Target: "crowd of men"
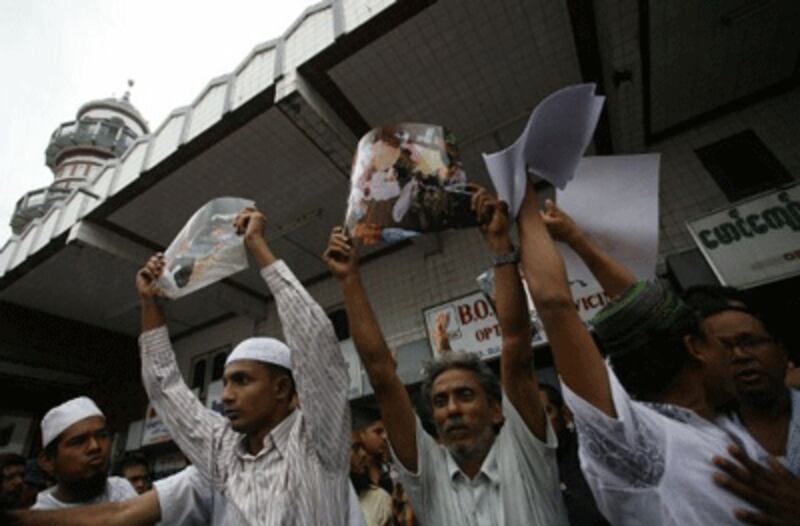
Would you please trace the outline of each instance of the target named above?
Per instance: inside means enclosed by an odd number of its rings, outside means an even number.
[[[477,188],[471,202],[495,269],[495,310],[503,334],[499,377],[475,355],[448,348],[425,366],[420,392],[423,414],[418,414],[383,335],[360,274],[357,250],[341,227],[334,228],[322,258],[341,287],[353,342],[373,388],[379,412],[349,409],[347,367],[328,316],[268,245],[266,217],[254,207],[241,211],[235,224],[276,303],[285,341],[257,336],[237,344],[224,365],[223,415],[206,408],[182,380],[159,299],[158,279],[165,267],[162,255],[154,255],[135,277],[142,310],[141,359],[144,388],[191,467],[153,483],[145,458],[123,458],[118,477],[109,477],[110,435],[103,412],[85,396],[50,409],[41,422],[42,448],[37,463],[53,484],[37,493],[32,510],[5,511],[5,523],[30,525],[165,524],[512,526],[800,524],[800,393],[786,384],[791,369],[787,353],[764,318],[736,290],[715,286],[691,288],[680,297],[659,282],[642,281],[596,246],[567,215],[548,199],[541,209],[535,190],[529,186],[516,222],[519,246],[515,247],[507,205]],[[567,244],[582,258],[613,301],[593,320],[593,335],[577,314],[556,240]],[[561,386],[539,383],[534,365],[533,332],[523,284],[524,280],[547,334]],[[33,501],[25,477],[25,458],[1,456],[2,482],[0,501],[6,510],[28,507]]]

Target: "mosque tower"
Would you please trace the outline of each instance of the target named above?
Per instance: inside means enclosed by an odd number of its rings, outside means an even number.
[[[20,234],[33,219],[44,216],[55,204],[66,198],[73,189],[86,185],[100,170],[103,163],[112,158],[118,158],[129,148],[136,138],[149,133],[146,121],[130,102],[130,90],[119,99],[110,98],[91,101],[80,107],[75,120],[61,124],[53,133],[45,153],[46,164],[54,174],[54,182],[49,186],[27,192],[18,200],[10,224],[14,234]],[[133,86],[133,81],[128,81],[129,88]]]

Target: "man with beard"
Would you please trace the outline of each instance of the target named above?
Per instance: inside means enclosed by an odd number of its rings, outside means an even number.
[[[93,503],[124,500],[136,496],[136,492],[126,479],[119,477],[108,477],[111,440],[104,415],[92,400],[86,397],[78,397],[51,409],[44,417],[41,424],[43,448],[38,460],[43,469],[54,477],[57,482],[55,486],[39,493],[32,509],[54,509],[71,507]]]
[[[350,472],[350,478],[358,498],[358,502],[362,512],[367,526],[390,526],[393,522],[392,499],[390,494],[371,480],[369,469],[369,455],[360,437],[360,432],[353,432],[353,439],[351,449]]]
[[[25,487],[24,477],[26,462],[25,458],[20,455],[12,453],[4,453],[0,455],[0,509],[16,509],[23,506]]]
[[[554,526],[567,524],[559,487],[555,455],[556,439],[539,400],[538,385],[533,368],[530,319],[516,264],[517,256],[510,239],[507,206],[480,190],[472,197],[472,209],[482,221],[482,228],[496,267],[497,312],[503,336],[501,364],[503,387],[488,367],[477,356],[458,352],[449,352],[426,369],[421,394],[433,417],[439,436],[440,444],[428,434],[415,414],[408,394],[396,371],[396,366],[370,305],[359,273],[356,251],[342,230],[335,227],[323,257],[332,273],[340,280],[354,342],[375,391],[399,475],[421,524],[431,525]]]
[[[184,470],[155,482],[153,488],[136,497],[117,502],[110,502],[56,510],[29,510],[10,513],[5,516],[0,515],[0,523],[15,526],[149,526],[156,524],[167,526],[214,526],[247,525],[238,510],[231,506],[192,465]]]

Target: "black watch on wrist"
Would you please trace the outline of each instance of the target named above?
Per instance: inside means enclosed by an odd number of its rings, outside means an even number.
[[[495,267],[504,265],[509,264],[516,264],[520,262],[520,257],[518,249],[512,245],[509,253],[497,255],[492,255],[492,263]]]

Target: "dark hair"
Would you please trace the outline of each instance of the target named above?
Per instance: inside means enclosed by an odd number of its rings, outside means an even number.
[[[740,310],[749,311],[748,302],[746,296],[740,291],[732,287],[716,285],[697,285],[686,289],[682,294],[682,298],[687,305],[702,319],[706,318],[714,314],[727,310]]]
[[[621,355],[611,355],[609,359],[611,366],[619,380],[625,388],[633,397],[643,400],[654,401],[661,396],[680,372],[690,362],[691,357],[684,343],[684,337],[688,335],[698,335],[698,325],[696,317],[687,309],[667,327],[648,331],[646,344],[636,351]]]
[[[564,404],[564,400],[561,394],[558,389],[551,385],[546,383],[539,383],[539,390],[545,392],[547,396],[550,403],[554,406],[559,409],[563,408]]]
[[[502,388],[499,380],[489,367],[475,354],[458,351],[450,351],[438,360],[432,360],[426,363],[423,369],[423,378],[420,390],[424,400],[424,407],[429,414],[432,410],[432,387],[437,377],[448,370],[459,369],[473,372],[484,390],[489,401],[500,404],[502,403]]]
[[[701,320],[705,319],[718,313],[731,310],[746,313],[757,319],[762,323],[766,330],[773,338],[778,337],[769,319],[760,312],[751,308],[747,294],[733,287],[714,285],[699,285],[687,288],[682,295],[682,298]]]
[[[14,453],[2,453],[0,456],[0,479],[3,471],[6,467],[13,466],[26,466],[26,459],[22,456],[18,454]]]
[[[146,458],[142,453],[136,452],[129,452],[124,454],[124,455],[117,465],[116,473],[121,476],[122,476],[124,470],[130,467],[139,466],[144,466],[148,472],[150,471],[149,464]]]
[[[289,398],[291,399],[296,393],[296,385],[291,370],[279,365],[265,362],[261,362],[269,371],[272,378],[279,377],[287,377],[290,381],[290,387]]]

